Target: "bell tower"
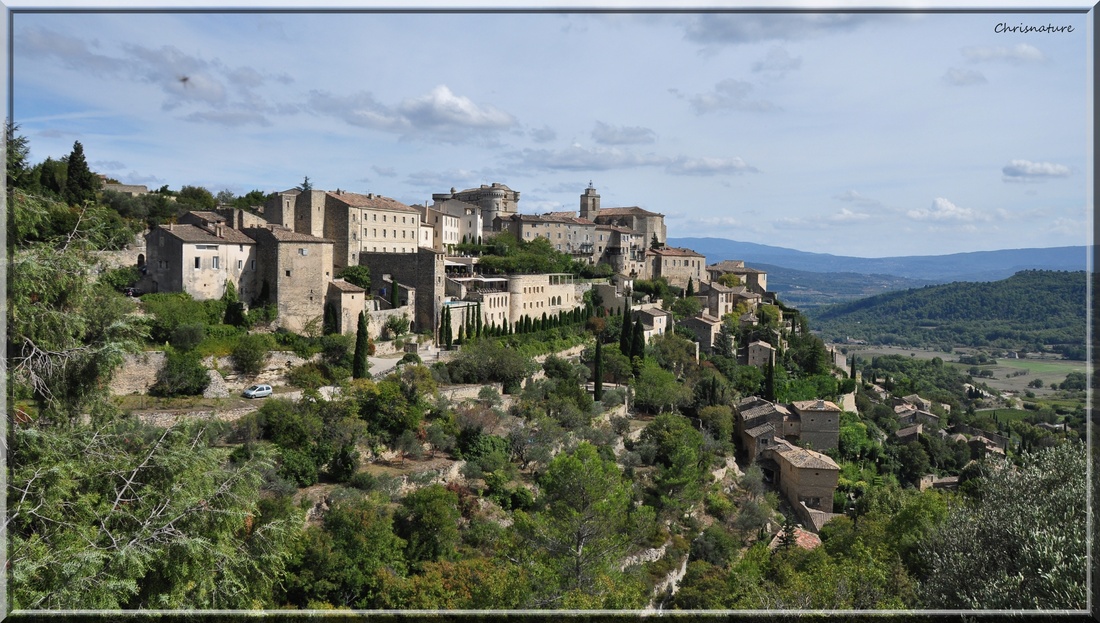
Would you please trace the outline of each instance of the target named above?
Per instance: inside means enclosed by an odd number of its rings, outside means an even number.
[[[580,217],[594,222],[598,216],[600,211],[600,196],[590,181],[588,186],[580,197]]]

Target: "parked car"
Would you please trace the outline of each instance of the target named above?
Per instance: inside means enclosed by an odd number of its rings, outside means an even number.
[[[261,384],[259,385],[253,385],[249,387],[243,392],[243,396],[247,398],[257,398],[268,397],[272,395],[272,389],[271,385]]]

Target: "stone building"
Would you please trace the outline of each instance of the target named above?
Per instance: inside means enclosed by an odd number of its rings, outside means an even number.
[[[649,246],[655,236],[658,244],[665,244],[667,237],[667,232],[664,220],[664,215],[646,210],[639,207],[617,207],[605,208],[600,206],[600,196],[590,183],[580,198],[580,217],[594,222],[598,225],[615,226],[624,228],[637,233],[641,238],[644,246]]]
[[[224,218],[208,211],[184,214],[180,223],[154,226],[145,236],[147,273],[142,283],[149,292],[185,292],[198,300],[217,299],[224,295],[227,281],[233,282],[241,300],[247,301],[256,295],[256,241],[237,230],[226,226]]]
[[[460,225],[460,218],[434,208],[426,206],[415,206],[421,217],[421,231],[430,236],[428,240],[421,238],[419,246],[449,253],[452,248],[463,241],[463,231]]]
[[[365,251],[358,255],[359,264],[369,267],[373,279],[377,274],[380,285],[382,275],[391,275],[397,282],[415,290],[415,296],[412,302],[415,310],[411,328],[411,332],[434,331],[438,328],[440,310],[444,303],[446,291],[444,253],[433,249],[419,247],[410,253],[401,253]]]
[[[798,447],[783,439],[775,439],[775,446],[765,449],[761,455],[762,459],[774,461],[778,468],[778,473],[773,472],[773,476],[777,477],[779,490],[796,507],[803,503],[809,508],[829,513],[833,511],[833,495],[838,484],[840,468],[834,460],[820,452]]]
[[[529,242],[540,237],[547,239],[555,250],[572,255],[576,259],[593,264],[596,258],[594,241],[596,237],[595,225],[592,221],[574,216],[569,213],[551,213],[540,215],[515,214],[505,218],[498,217],[493,223],[494,230],[509,232],[518,240]]]
[[[429,207],[433,209],[456,219],[454,224],[457,228],[457,239],[459,243],[465,240],[470,243],[474,243],[483,238],[487,228],[491,228],[492,221],[487,222],[483,220],[482,211],[479,206],[456,199],[438,199]]]
[[[505,185],[495,182],[491,184],[456,192],[453,187],[449,193],[437,193],[432,196],[434,203],[440,203],[455,200],[476,206],[481,210],[482,227],[490,227],[497,217],[507,218],[518,212],[518,202],[520,198],[520,193],[509,188]]]
[[[704,278],[705,257],[691,249],[663,247],[658,249],[650,249],[646,251],[646,257],[650,266],[648,278],[653,279],[664,277],[669,285],[686,289],[689,278],[695,284],[699,284]]]
[[[820,399],[795,402],[791,404],[792,409],[799,419],[799,430],[797,435],[802,445],[821,451],[837,448],[838,444],[841,409],[834,403]]]
[[[341,279],[334,279],[329,284],[326,300],[327,305],[331,305],[336,314],[336,328],[339,333],[355,334],[357,330],[359,313],[367,309],[367,290]]]
[[[304,203],[300,194],[297,209],[299,221],[308,221],[319,212],[323,215],[322,230],[325,237],[334,241],[334,267],[337,272],[347,266],[361,264],[359,257],[366,253],[395,253],[402,254],[415,253],[419,247],[420,214],[416,208],[380,195],[351,193],[339,190],[324,192],[312,191],[308,203]],[[306,219],[302,216],[306,214],[312,215]]]
[[[699,344],[699,347],[705,352],[711,352],[713,349],[722,325],[722,320],[704,311],[696,317],[685,318],[678,321],[677,325],[686,329],[692,332]]]
[[[742,260],[725,260],[715,264],[706,266],[709,281],[717,281],[722,275],[733,274],[739,278],[740,283],[753,292],[762,296],[767,295],[767,275],[765,271],[746,267]]]
[[[771,344],[758,340],[751,343],[746,347],[746,365],[750,365],[763,369],[770,363],[774,365],[776,350]]]
[[[333,279],[333,242],[328,239],[294,231],[277,225],[247,228],[243,232],[257,242],[257,284],[261,291],[266,283],[270,299],[277,305],[277,324],[293,332],[301,332],[308,324],[322,321],[324,304],[329,292],[329,284]]]

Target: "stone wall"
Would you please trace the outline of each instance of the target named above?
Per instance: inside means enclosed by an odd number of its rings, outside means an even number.
[[[207,357],[203,362],[210,375],[211,383],[203,397],[223,397],[238,393],[248,386],[257,383],[284,384],[286,374],[291,368],[302,365],[308,361],[289,351],[271,351],[264,367],[260,374],[255,377],[242,376],[237,374],[229,357]],[[116,373],[109,386],[109,390],[112,395],[146,394],[155,381],[157,372],[163,367],[166,358],[164,351],[150,351],[143,353],[126,355],[122,366]],[[314,355],[313,360],[317,359],[320,355]]]

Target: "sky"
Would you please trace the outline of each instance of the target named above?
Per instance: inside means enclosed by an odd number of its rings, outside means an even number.
[[[11,116],[30,143],[32,161],[64,157],[79,140],[92,170],[125,183],[172,188],[193,185],[235,193],[292,189],[308,176],[314,188],[378,194],[420,205],[437,193],[498,182],[520,192],[519,211],[527,214],[575,209],[590,182],[606,207],[638,206],[665,215],[669,237],[716,237],[839,255],[880,257],[1090,244],[1092,227],[1092,16],[1082,13],[940,12],[619,12],[393,11],[281,12],[255,8],[249,12],[29,12],[15,1],[11,24]],[[1022,27],[1047,26],[1056,32],[1022,32]]]

